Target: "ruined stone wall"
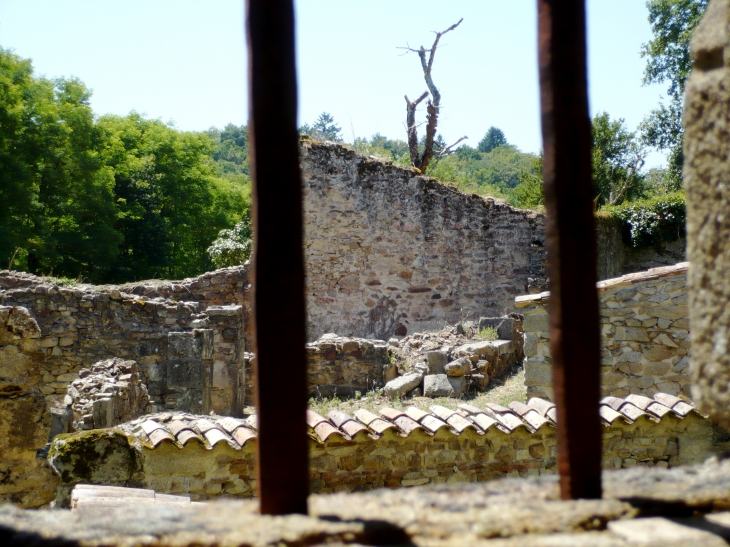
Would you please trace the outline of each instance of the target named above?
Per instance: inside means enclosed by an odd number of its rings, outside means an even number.
[[[44,354],[39,388],[49,406],[62,406],[69,384],[77,378],[80,371],[99,361],[113,357],[135,360],[139,366],[139,375],[158,409],[177,408],[193,411],[214,410],[222,414],[237,415],[243,408],[243,310],[241,306],[217,306],[208,301],[208,312],[200,312],[200,303],[147,297],[124,292],[115,287],[96,287],[87,285],[63,287],[32,275],[0,270],[0,305],[24,306],[40,326],[39,346]],[[186,372],[177,374],[178,366]]]
[[[513,307],[514,296],[525,292],[530,277],[544,277],[542,258],[534,261],[534,247],[541,248],[543,239],[543,214],[514,209],[502,201],[463,193],[409,169],[399,168],[359,156],[342,146],[330,143],[306,144],[301,149],[305,199],[305,247],[310,340],[332,331],[341,335],[380,339],[437,328],[465,317],[476,319],[484,315],[496,316]]]
[[[317,341],[307,344],[307,382],[310,396],[322,397],[345,396],[354,396],[356,391],[365,392],[384,386],[384,369],[389,365],[388,356],[388,347],[383,340],[372,340],[343,338],[332,335],[325,335]]]
[[[41,333],[39,326],[25,308],[0,306],[0,503],[10,502],[26,507],[36,507],[44,505],[53,500],[59,481],[43,457],[37,456],[47,443],[52,417],[40,388],[42,384],[44,354],[40,345]]]
[[[689,385],[690,381],[688,355],[690,348],[686,279],[688,266],[686,262],[673,266],[653,269],[598,283],[601,336],[601,394],[622,397],[631,393],[651,396],[655,393],[662,392],[689,397]],[[527,394],[552,399],[552,367],[549,347],[548,318],[549,292],[539,295],[517,298],[518,306],[523,307],[525,340],[524,350],[525,383]]]

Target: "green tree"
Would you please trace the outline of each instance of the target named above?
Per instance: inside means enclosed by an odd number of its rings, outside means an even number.
[[[500,146],[508,145],[508,143],[502,130],[494,126],[491,126],[483,137],[479,142],[477,148],[481,153],[488,153]]]
[[[649,10],[649,19],[654,37],[649,43],[643,45],[641,56],[648,58],[644,76],[644,84],[660,83],[668,82],[668,104],[662,104],[644,120],[641,128],[643,141],[649,145],[669,152],[669,172],[675,179],[681,180],[683,157],[682,153],[683,129],[681,122],[682,104],[685,84],[691,69],[689,50],[690,39],[708,4],[708,0],[650,0],[646,3]]]
[[[114,262],[121,237],[114,229],[115,215],[112,174],[99,157],[99,136],[89,104],[90,92],[78,79],[49,80],[33,77],[31,61],[22,59],[8,51],[0,49],[0,261],[37,273],[51,273],[75,277],[82,274],[94,280],[101,279]]]
[[[592,122],[592,135],[593,139],[592,158],[593,181],[599,205],[615,205],[627,200],[636,199],[643,196],[644,188],[644,176],[640,173],[644,164],[645,152],[634,132],[627,131],[623,119],[611,120],[606,112],[596,115]]]
[[[305,134],[309,135],[313,138],[320,140],[327,140],[339,142],[342,142],[341,132],[341,128],[335,124],[334,118],[328,112],[322,112],[316,121],[310,126],[309,124],[305,124],[299,128],[299,132]]]
[[[98,121],[105,134],[106,147],[103,153],[106,163],[114,169],[115,189],[119,211],[117,230],[125,236],[112,278],[120,280],[159,277],[177,278],[201,273],[211,266],[206,250],[220,230],[239,221],[245,205],[245,197],[242,193],[228,205],[236,190],[231,181],[215,178],[215,167],[211,157],[213,146],[208,134],[180,132],[158,120],[148,120],[133,112],[126,117],[104,116]],[[237,206],[241,208],[237,215],[232,210]]]
[[[542,173],[543,159],[542,155],[535,159],[531,170],[523,172],[520,176],[520,183],[510,193],[508,201],[513,205],[517,207],[531,209],[539,209],[544,207],[545,198],[544,193],[544,185]]]

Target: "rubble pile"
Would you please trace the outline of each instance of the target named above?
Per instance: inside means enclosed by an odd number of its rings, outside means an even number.
[[[486,390],[491,378],[505,375],[522,357],[522,317],[516,314],[493,318],[482,318],[477,322],[466,322],[434,332],[418,333],[400,339],[392,337],[388,342],[389,353],[398,365],[398,377],[390,378],[384,389],[385,394],[392,398],[413,395],[421,395],[433,397],[460,397],[471,387],[478,391]],[[488,340],[480,338],[480,333],[489,326],[497,332],[498,339]]]
[[[140,381],[136,361],[114,358],[96,362],[90,369],[81,369],[78,378],[71,383],[64,401],[72,416],[74,430],[95,429],[114,426],[126,422],[153,411],[146,386]]]

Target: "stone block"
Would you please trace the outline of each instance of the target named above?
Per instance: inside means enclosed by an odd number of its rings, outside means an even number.
[[[538,314],[525,314],[523,324],[523,328],[524,332],[549,332],[548,317],[547,313],[540,313]]]
[[[438,374],[436,375],[426,375],[423,380],[424,388],[424,396],[436,398],[437,397],[459,397],[465,393],[466,389],[466,379],[464,376],[454,377],[450,377],[445,374]]]
[[[454,377],[464,376],[470,374],[472,369],[472,365],[470,359],[466,358],[463,358],[452,361],[443,367],[444,372],[447,376]]]
[[[494,328],[497,332],[499,339],[508,340],[513,340],[515,333],[515,324],[513,319],[507,315],[502,317],[481,317],[479,320],[478,327],[479,331],[485,328],[490,327]]]
[[[625,327],[617,326],[614,337],[616,341],[630,341],[647,342],[649,341],[647,329],[639,327]]]
[[[409,392],[420,385],[423,379],[423,375],[418,372],[410,372],[387,383],[384,387],[384,394],[391,398],[397,398],[404,397]]]
[[[436,351],[430,351],[426,353],[427,367],[428,374],[440,374],[444,373],[444,367],[448,362],[448,353],[442,350]]]

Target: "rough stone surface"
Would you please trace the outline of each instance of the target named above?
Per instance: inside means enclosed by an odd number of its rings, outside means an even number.
[[[454,377],[458,377],[467,375],[471,374],[472,368],[472,364],[469,358],[464,357],[453,361],[444,366],[444,371],[447,376]]]
[[[384,394],[391,398],[399,398],[403,397],[412,390],[420,386],[424,376],[419,372],[413,371],[388,382],[384,387]]]
[[[79,374],[79,378],[74,380],[68,388],[68,396],[65,401],[73,418],[73,428],[77,430],[88,429],[97,429],[111,427],[133,419],[139,416],[153,411],[146,387],[140,381],[135,361],[114,358],[95,363],[90,369],[82,369]]]
[[[601,336],[601,394],[622,397],[632,393],[652,397],[657,391],[690,398],[690,382],[688,358],[691,347],[686,283],[687,263],[681,263],[674,266],[639,272],[618,278],[599,282],[598,289]],[[528,306],[523,309],[525,384],[528,395],[552,398],[552,375],[547,318],[549,301],[549,292],[534,296],[518,298],[518,306]]]
[[[309,497],[309,516],[294,515],[284,517],[258,516],[255,503],[248,501],[228,501],[199,505],[167,505],[143,504],[78,511],[47,510],[25,511],[9,505],[0,508],[0,539],[12,547],[31,543],[40,547],[65,545],[123,547],[150,545],[158,547],[304,545],[402,545],[450,547],[469,545],[492,547],[633,547],[643,546],[684,547],[691,545],[723,545],[728,537],[729,514],[723,512],[730,502],[730,464],[712,459],[703,465],[667,470],[627,470],[603,472],[604,500],[560,501],[556,477],[533,477],[525,480],[505,479],[484,484],[461,484]]]
[[[693,394],[701,408],[726,427],[730,427],[730,355],[727,345],[730,338],[730,311],[727,304],[730,299],[730,211],[729,165],[730,145],[727,135],[730,130],[730,60],[728,56],[730,4],[727,0],[712,0],[691,41],[691,52],[694,68],[686,84],[684,119],[685,130],[684,153],[684,177],[687,193],[687,220],[688,258],[691,264],[689,276],[693,353],[690,361],[694,386]]]
[[[386,342],[381,340],[368,340],[356,338],[340,337],[334,334],[327,334],[306,346],[309,396],[352,396],[357,391],[364,392],[384,386],[385,375],[390,374],[394,378],[397,371],[386,372],[394,369],[389,362]]]
[[[412,334],[401,339],[391,338],[388,342],[388,349],[396,361],[403,364],[403,373],[419,364],[423,364],[429,374],[444,374],[443,366],[451,361],[466,357],[475,365],[479,362],[478,372],[492,378],[500,378],[511,372],[514,366],[522,361],[522,316],[517,314],[499,319],[510,320],[514,325],[514,339],[487,341],[476,338],[479,331],[477,322],[466,322],[436,331]],[[429,364],[429,359],[434,360]]]
[[[43,457],[38,455],[49,440],[52,418],[41,391],[43,370],[43,350],[40,345],[41,333],[37,323],[25,308],[0,306],[0,502],[11,502],[26,507],[37,507],[47,504],[54,498],[58,480]]]
[[[446,374],[437,374],[433,375],[426,375],[423,380],[424,396],[436,398],[439,397],[459,397],[465,393],[467,385],[466,379],[463,375],[459,376],[449,376]]]

